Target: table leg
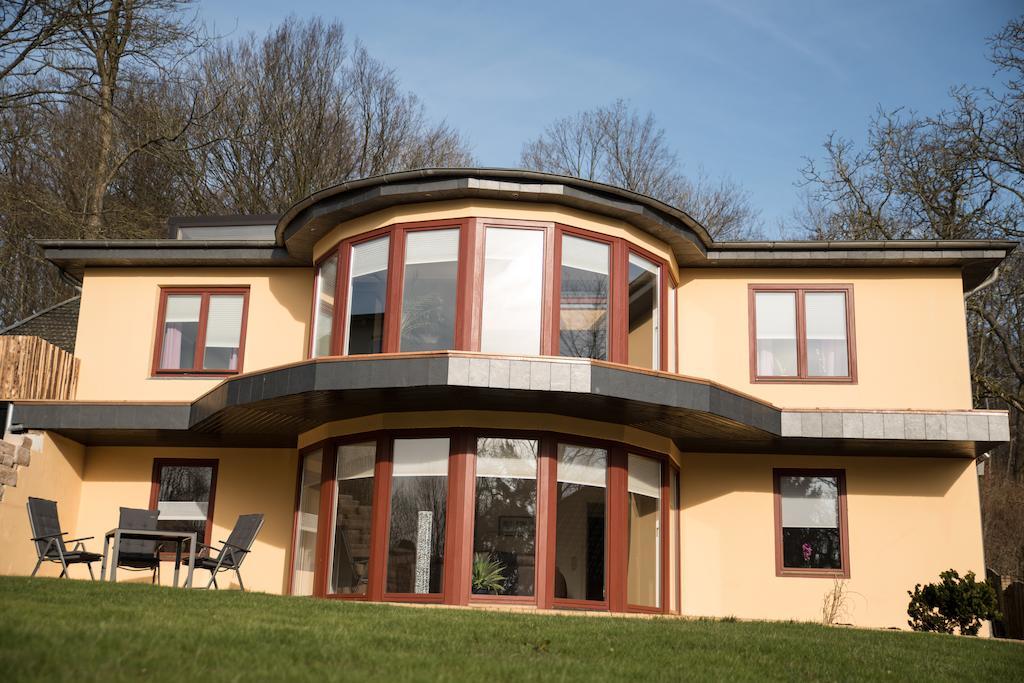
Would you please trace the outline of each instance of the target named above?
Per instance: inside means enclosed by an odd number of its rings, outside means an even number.
[[[118,562],[121,538],[120,529],[114,533],[113,554],[110,564],[110,581],[116,584],[117,566]]]
[[[109,535],[104,537],[103,556],[101,566],[101,571],[100,580],[101,582],[105,581],[109,550],[111,537]]]
[[[179,584],[179,572],[181,557],[183,538],[179,536],[176,540],[176,548],[174,566],[173,585],[176,589]]]
[[[190,536],[190,541],[188,563],[188,570],[186,580],[186,588],[192,589],[193,576],[197,539],[197,535],[194,531]]]

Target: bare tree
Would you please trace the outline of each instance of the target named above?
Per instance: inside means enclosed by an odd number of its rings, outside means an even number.
[[[35,94],[32,85],[32,78],[46,67],[45,57],[58,45],[66,41],[81,17],[82,8],[75,3],[60,2],[56,0],[7,0],[0,4],[0,107],[8,107],[31,98]]]
[[[677,154],[670,147],[652,112],[641,114],[630,107],[626,101],[619,99],[609,105],[582,112],[557,120],[547,127],[542,135],[523,146],[520,161],[522,167],[607,183],[640,193],[682,208],[704,225],[715,239],[754,239],[761,233],[758,213],[750,203],[748,194],[736,183],[726,178],[711,180],[701,170],[693,180],[683,176]]]

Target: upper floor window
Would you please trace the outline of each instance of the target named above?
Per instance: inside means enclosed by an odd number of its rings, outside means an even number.
[[[753,381],[856,381],[856,367],[853,340],[852,285],[752,285],[750,289],[752,331],[751,354],[751,372]]]
[[[248,294],[248,287],[207,289],[187,288],[162,288],[154,365],[154,374],[235,374],[241,370],[244,347]]]
[[[319,262],[310,356],[455,350],[516,355],[557,355],[605,360],[658,370],[666,369],[666,263],[620,239],[553,223],[475,218],[400,224],[343,241]]]

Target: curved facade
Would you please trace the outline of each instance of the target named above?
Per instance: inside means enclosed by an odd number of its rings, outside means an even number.
[[[267,522],[248,567],[258,589],[351,600],[483,604],[789,619],[816,619],[827,584],[840,579],[865,602],[851,606],[850,622],[901,627],[906,590],[948,568],[982,569],[974,459],[1009,437],[1004,413],[972,410],[962,292],[980,282],[1013,245],[1006,243],[717,243],[685,212],[627,191],[575,179],[501,169],[442,169],[396,174],[335,186],[300,201],[254,239],[228,219],[186,222],[203,240],[113,243],[45,242],[47,258],[84,283],[75,351],[81,361],[77,401],[17,403],[15,428],[43,432],[45,458],[76,458],[75,520],[87,531],[98,531],[121,504],[160,509],[162,523],[195,526],[210,540],[242,512],[265,511]],[[185,492],[173,488],[183,472],[200,485]],[[230,227],[231,240],[210,239],[218,227]],[[175,516],[183,499],[193,517]]]

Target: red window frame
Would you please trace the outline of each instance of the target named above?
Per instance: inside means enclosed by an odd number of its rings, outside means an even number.
[[[616,442],[540,430],[465,428],[379,430],[328,438],[300,449],[295,476],[300,477],[302,459],[307,453],[323,448],[325,461],[322,468],[313,595],[328,599],[433,603],[460,605],[481,604],[529,605],[544,609],[556,608],[604,610],[623,612],[670,613],[670,514],[677,514],[669,496],[670,468],[674,466],[668,455]],[[470,578],[476,499],[476,447],[478,437],[532,438],[538,441],[535,596],[482,596],[471,594]],[[441,594],[387,593],[386,580],[390,525],[392,478],[392,447],[394,439],[430,438],[445,437],[450,438],[445,536],[445,559]],[[608,480],[606,510],[606,601],[554,599],[556,533],[557,443],[600,447],[608,451]],[[335,510],[337,449],[340,445],[370,441],[377,443],[367,591],[362,595],[328,593]],[[628,536],[628,513],[627,470],[629,453],[655,458],[662,463],[662,535],[660,608],[626,604],[628,555],[611,551],[614,547],[626,547]],[[297,480],[288,577],[294,576],[295,545],[301,491]]]
[[[179,286],[161,286],[157,318],[157,325],[151,371],[151,376],[190,376],[223,377],[232,376],[243,372],[250,287],[246,285],[223,287]],[[237,369],[202,369],[208,318],[210,296],[223,294],[243,296],[243,300]],[[192,368],[168,369],[160,367],[165,327],[167,300],[170,295],[201,295],[201,302],[195,354]]]
[[[849,538],[847,504],[846,469],[773,468],[772,472],[775,539],[775,561],[776,577],[809,577],[850,579]],[[783,549],[782,500],[780,479],[785,476],[822,477],[836,477],[838,485],[838,504],[841,569],[796,568],[788,568],[784,566]]]
[[[857,374],[856,338],[854,320],[854,293],[852,284],[749,284],[748,289],[748,313],[750,377],[752,383],[832,384],[857,384]],[[846,332],[848,371],[847,376],[812,376],[808,375],[805,296],[808,292],[815,293],[845,293],[846,311]],[[793,293],[796,305],[797,374],[792,376],[758,375],[757,356],[756,304],[756,295],[761,292],[784,293]]]
[[[344,239],[321,255],[313,265],[317,273],[322,262],[334,255],[338,257],[338,274],[335,293],[335,307],[330,356],[344,356],[351,250],[354,245],[384,236],[389,236],[389,255],[384,332],[381,353],[400,353],[400,317],[405,268],[405,241],[409,231],[459,228],[459,259],[457,272],[454,350],[480,351],[486,228],[499,227],[540,230],[545,232],[544,276],[541,321],[541,356],[558,356],[561,279],[561,247],[563,234],[610,245],[608,338],[607,361],[620,364],[628,364],[628,288],[625,280],[631,251],[659,266],[659,356],[656,371],[667,371],[669,366],[668,329],[669,281],[678,286],[678,278],[666,260],[624,239],[560,223],[537,221],[475,217],[465,217],[393,224]],[[315,317],[317,312],[315,277],[307,358],[313,358]]]
[[[212,468],[208,508],[203,537],[197,541],[207,545],[211,543],[219,464],[219,459],[171,458],[153,458],[149,510],[158,511],[161,475],[163,468],[167,466],[204,467]],[[174,558],[174,553],[161,553],[162,558]]]

